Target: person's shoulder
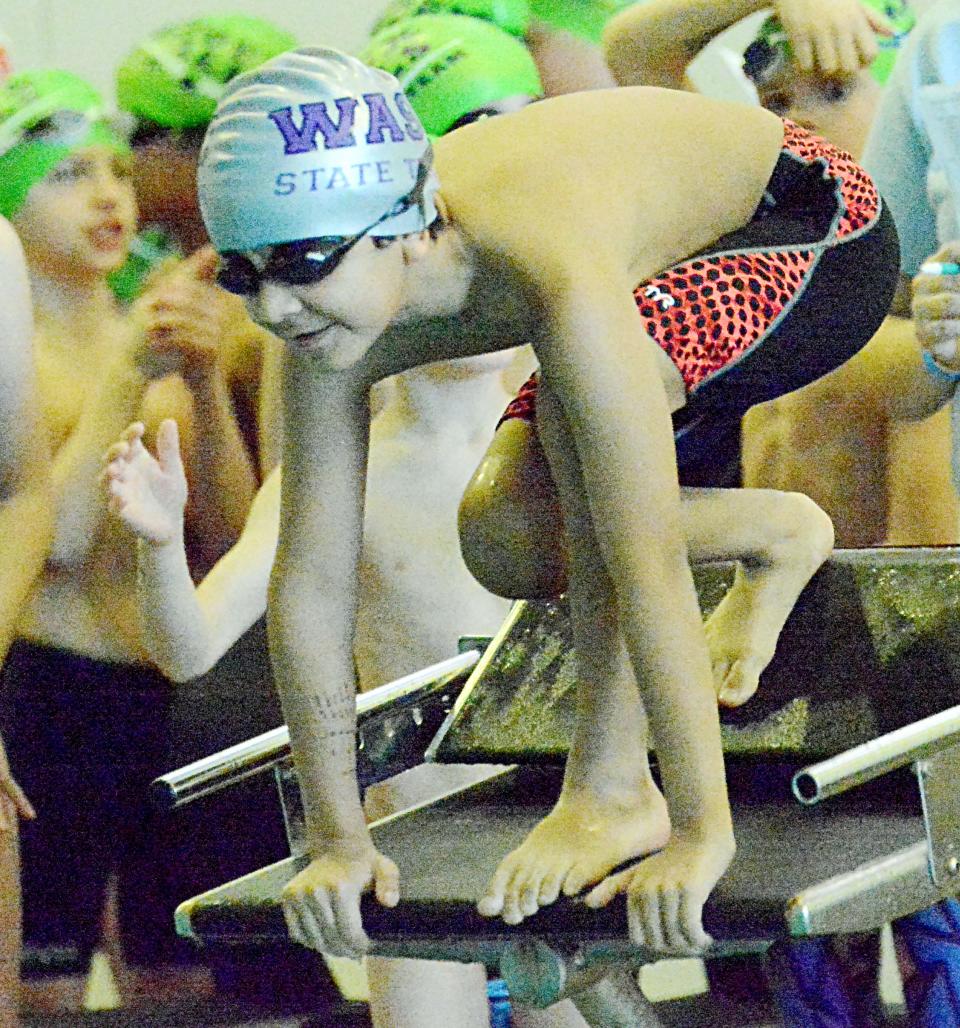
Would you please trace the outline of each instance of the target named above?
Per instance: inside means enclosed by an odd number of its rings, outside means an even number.
[[[26,335],[30,334],[30,290],[25,257],[18,236],[8,221],[0,216],[0,309],[0,320],[5,331],[0,331],[0,337]],[[15,340],[8,338],[0,338],[0,345],[6,346]]]
[[[960,0],[939,0],[923,13],[912,31],[898,63],[906,64],[906,74],[916,85],[943,84],[953,85],[960,83]]]
[[[773,116],[759,108],[724,101],[682,91],[642,85],[608,90],[591,90],[542,100],[511,114],[503,115],[459,129],[436,142],[436,161],[443,193],[462,198],[483,194],[485,202],[508,203],[512,197],[531,199],[524,194],[564,196],[594,189],[618,168],[630,170],[644,167],[651,155],[688,154],[689,146],[678,142],[682,137],[697,138],[700,132],[711,127],[721,131],[726,142],[750,134],[754,125]]]

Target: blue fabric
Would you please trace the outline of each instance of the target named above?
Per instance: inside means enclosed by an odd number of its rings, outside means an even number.
[[[941,0],[922,15],[904,47],[885,90],[861,162],[874,179],[892,214],[900,237],[902,274],[913,277],[924,259],[937,249],[939,244],[959,236],[955,208],[948,191],[941,159],[934,151],[924,117],[924,88],[931,86],[956,88],[960,103],[960,0]]]
[[[843,965],[837,959],[829,938],[795,939],[773,945],[769,953],[773,991],[785,1028],[861,1028],[855,1005],[848,993]]]
[[[916,971],[904,985],[911,1026],[915,1028],[960,1028],[960,902],[951,899],[894,923],[894,934],[906,948]]]
[[[490,1018],[491,1028],[512,1028],[513,1023],[512,1014],[512,1008],[506,983],[502,978],[488,981],[487,989],[490,1011]]]

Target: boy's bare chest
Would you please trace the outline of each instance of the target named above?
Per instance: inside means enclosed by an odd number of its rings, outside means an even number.
[[[75,429],[84,409],[97,385],[100,370],[96,362],[90,362],[94,367],[84,366],[87,362],[82,358],[40,348],[37,361],[39,393],[42,413],[53,451],[57,451]]]

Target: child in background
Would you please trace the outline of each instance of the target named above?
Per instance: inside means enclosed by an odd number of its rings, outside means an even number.
[[[46,558],[52,532],[52,522],[43,429],[40,423],[33,356],[33,329],[28,279],[22,249],[9,223],[0,216],[0,570],[0,665],[5,659],[23,603]],[[12,775],[0,736],[0,1028],[16,1028],[18,1021],[22,927],[18,822],[21,817],[32,820],[36,815],[28,799]]]
[[[141,410],[150,424],[175,415],[191,441],[187,449],[195,501],[188,516],[192,541],[203,556],[227,549],[242,525],[254,481],[215,361],[218,324],[195,299],[190,281],[213,272],[196,264],[147,294],[130,319],[119,314],[106,277],[123,262],[136,219],[127,148],[103,119],[100,99],[88,85],[67,72],[43,71],[12,76],[0,89],[0,212],[9,218],[23,245],[33,292],[39,421],[51,447],[48,467],[52,536],[45,566],[17,620],[17,635],[3,669],[3,730],[12,769],[37,809],[38,817],[23,832],[25,935],[42,960],[83,970],[97,942],[109,877],[118,872],[120,916],[128,961],[144,969],[119,979],[133,990],[148,987],[177,950],[169,919],[175,897],[167,889],[166,876],[177,873],[160,859],[150,826],[146,785],[166,765],[169,684],[147,665],[134,618],[134,561],[123,559],[94,478],[103,447]],[[82,982],[69,981],[70,1005],[79,1005]],[[35,527],[23,519],[13,538],[24,539]],[[205,424],[203,439],[191,429],[191,422]]]
[[[754,408],[744,420],[742,466],[744,485],[798,491],[812,497],[833,519],[838,546],[951,543],[957,536],[958,503],[944,471],[943,455],[948,445],[948,424],[944,414],[919,424],[904,424],[900,401],[888,389],[893,364],[915,361],[915,346],[899,322],[890,320],[863,351],[842,368],[797,393]],[[904,0],[780,0],[745,51],[743,67],[764,106],[795,121],[857,157],[861,153],[884,84],[915,18]],[[728,27],[767,5],[753,0],[651,0],[621,13],[606,29],[605,52],[619,83],[689,88],[686,69],[709,42]]]
[[[150,275],[178,256],[190,255],[208,244],[196,197],[196,166],[203,134],[222,92],[230,78],[296,45],[293,36],[270,22],[243,14],[205,16],[165,26],[140,42],[121,63],[116,74],[118,107],[131,118],[132,179],[143,229],[132,243],[131,257],[111,277],[112,286],[124,302],[130,302],[142,291]],[[245,442],[262,478],[279,460],[278,426],[262,415],[272,409],[269,355],[273,344],[269,336],[250,322],[241,303],[207,282],[204,299],[211,309],[224,308],[224,320],[218,343],[218,357]]]
[[[591,89],[612,87],[614,83],[599,46],[603,26],[628,0],[393,0],[379,17],[370,33],[375,37],[392,24],[422,15],[457,14],[485,20],[523,42],[533,58],[546,96]]]

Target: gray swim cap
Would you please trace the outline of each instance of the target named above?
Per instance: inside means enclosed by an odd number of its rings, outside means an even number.
[[[198,190],[201,212],[213,245],[220,252],[247,250],[303,239],[352,235],[365,230],[396,207],[398,212],[377,224],[376,236],[397,236],[422,230],[437,217],[433,199],[438,183],[431,171],[420,203],[408,208],[403,202],[416,184],[421,163],[430,158],[430,142],[395,77],[332,49],[304,48],[285,53],[229,82],[205,136],[198,169]]]

